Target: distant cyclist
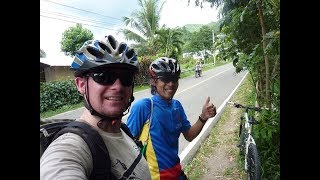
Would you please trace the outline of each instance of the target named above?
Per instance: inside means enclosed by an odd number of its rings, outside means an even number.
[[[196,74],[197,72],[199,76],[201,76],[202,70],[202,65],[199,60],[198,62],[197,60],[195,68]]]
[[[149,71],[151,76],[150,81],[153,106],[151,107],[151,101],[150,98],[144,98],[138,101],[133,105],[127,120],[127,124],[134,137],[138,138],[141,140],[149,138],[146,150],[146,158],[149,165],[150,172],[153,180],[157,179],[166,180],[170,179],[178,180],[187,179],[182,170],[178,154],[179,146],[179,138],[182,133],[185,138],[189,142],[196,138],[209,118],[216,116],[216,107],[210,101],[210,97],[207,97],[202,108],[201,114],[192,126],[190,122],[187,118],[186,114],[182,105],[179,101],[173,98],[178,88],[181,69],[179,63],[174,59],[166,57],[161,57],[152,62],[149,67]],[[151,113],[151,108],[153,108],[150,130],[147,121],[150,117]],[[148,137],[148,133],[141,133],[146,131],[150,133]]]

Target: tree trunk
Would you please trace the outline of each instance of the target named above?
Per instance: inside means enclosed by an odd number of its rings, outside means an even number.
[[[257,95],[258,101],[260,106],[264,104],[265,103],[265,99],[266,99],[263,94],[263,86],[264,82],[263,81],[263,77],[264,73],[261,71],[263,71],[261,66],[263,65],[258,65],[257,68],[258,75],[257,78],[257,82],[256,86],[257,90]]]
[[[280,67],[280,60],[278,57],[275,62],[271,76],[271,77],[275,77],[278,73],[278,71]]]
[[[266,77],[266,104],[268,108],[271,108],[270,84],[270,78],[269,61],[268,56],[264,53],[263,54],[265,63]],[[256,3],[258,11],[260,22],[262,32],[263,44],[263,52],[265,52],[265,51],[267,44],[265,35],[266,33],[265,29],[263,13],[262,6],[262,0],[257,0],[257,3]]]

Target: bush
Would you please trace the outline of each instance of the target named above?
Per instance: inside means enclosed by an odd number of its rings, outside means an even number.
[[[135,85],[139,86],[140,85],[144,85],[149,84],[149,80],[150,76],[149,71],[149,67],[152,61],[153,61],[158,58],[155,56],[143,56],[139,57],[139,72],[136,76],[135,83]]]
[[[45,83],[41,83],[40,86],[40,113],[45,112],[51,110],[55,110],[65,105],[70,105],[79,103],[82,101],[82,97],[78,92],[74,82],[74,80],[63,80],[61,81],[56,81]]]

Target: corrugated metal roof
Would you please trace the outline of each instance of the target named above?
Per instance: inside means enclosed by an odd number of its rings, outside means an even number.
[[[72,57],[60,55],[56,56],[48,56],[48,54],[46,58],[40,58],[40,62],[51,66],[70,66],[73,60],[73,58]]]
[[[46,57],[46,53],[40,48],[40,56],[41,58],[45,58]]]

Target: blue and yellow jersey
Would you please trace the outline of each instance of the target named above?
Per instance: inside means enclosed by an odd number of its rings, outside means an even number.
[[[150,135],[148,139],[148,145],[146,151],[146,159],[147,159],[151,175],[153,180],[160,179],[178,179],[181,171],[181,166],[178,154],[179,142],[179,137],[182,132],[187,130],[191,127],[190,123],[187,119],[184,109],[179,101],[174,99],[170,102],[163,101],[158,94],[152,96],[153,104],[153,112],[150,129]],[[151,102],[149,98],[145,98],[136,102],[131,108],[129,116],[127,120],[127,124],[134,137],[138,137],[144,144],[148,136],[149,128],[149,120],[151,112]]]

